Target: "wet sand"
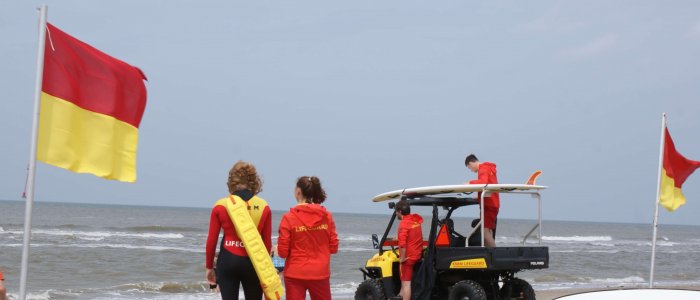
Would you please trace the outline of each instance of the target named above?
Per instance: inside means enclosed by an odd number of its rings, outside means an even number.
[[[550,300],[558,298],[558,297],[585,292],[594,291],[598,289],[563,289],[559,290],[543,290],[541,291],[535,290],[537,300]]]

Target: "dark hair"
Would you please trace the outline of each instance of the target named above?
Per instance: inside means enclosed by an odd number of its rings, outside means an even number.
[[[395,206],[395,211],[399,212],[403,215],[407,215],[411,213],[410,206],[407,200],[403,199],[402,199],[398,201]]]
[[[298,178],[297,182],[296,187],[300,188],[303,197],[312,203],[317,204],[323,203],[326,199],[326,194],[321,185],[320,178],[313,176],[303,176]]]
[[[254,194],[259,194],[262,190],[262,181],[257,172],[256,168],[250,163],[243,161],[239,161],[230,169],[227,184],[230,193],[232,194],[239,190],[246,189],[250,190]]]
[[[465,165],[467,165],[472,162],[477,162],[479,161],[477,157],[473,154],[469,154],[465,159]]]

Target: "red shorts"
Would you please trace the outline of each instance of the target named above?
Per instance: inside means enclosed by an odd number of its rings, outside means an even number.
[[[307,292],[308,290],[309,295],[312,300],[331,300],[330,282],[329,278],[318,280],[308,280],[285,277],[284,280],[287,300],[305,300]]]
[[[413,268],[417,261],[409,259],[402,263],[400,263],[400,277],[401,281],[410,281],[412,280],[413,272]]]
[[[495,221],[497,217],[499,210],[499,208],[488,207],[484,207],[484,227],[490,229],[495,229],[496,225]]]

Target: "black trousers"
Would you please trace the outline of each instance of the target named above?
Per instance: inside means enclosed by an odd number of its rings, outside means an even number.
[[[263,293],[260,282],[249,257],[245,256],[238,256],[229,252],[223,247],[221,247],[216,266],[216,271],[217,281],[221,294],[222,300],[239,300],[239,286],[242,285],[246,300],[258,300],[262,299]]]

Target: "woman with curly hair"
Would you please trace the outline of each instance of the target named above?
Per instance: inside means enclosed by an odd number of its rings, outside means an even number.
[[[277,251],[280,257],[286,258],[286,264],[284,270],[284,278],[287,300],[304,300],[308,291],[312,300],[330,300],[330,255],[337,253],[339,244],[335,224],[331,213],[321,205],[326,200],[326,194],[322,187],[319,179],[314,176],[303,176],[298,178],[295,190],[296,206],[283,216],[280,224]]]
[[[257,275],[243,243],[237,234],[234,225],[225,207],[221,205],[215,205],[211,212],[209,231],[206,246],[206,278],[210,285],[218,284],[222,299],[239,299],[239,285],[243,286],[245,299],[253,299],[257,300],[262,298],[263,292]],[[262,182],[254,166],[248,162],[238,161],[230,170],[227,183],[230,195],[222,200],[231,201],[244,201],[269,253],[271,248],[271,211],[266,201],[256,195],[262,191]],[[220,244],[219,254],[216,263],[216,273],[214,269],[215,252],[219,233],[223,229],[224,234]]]

